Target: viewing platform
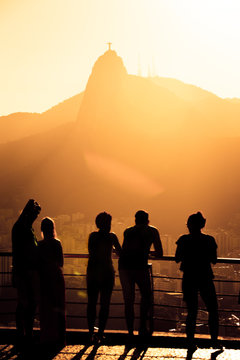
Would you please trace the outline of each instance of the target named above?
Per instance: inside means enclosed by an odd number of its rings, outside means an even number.
[[[199,308],[196,335],[196,341],[198,348],[191,356],[187,354],[187,347],[185,333],[186,306],[182,300],[181,285],[181,273],[178,269],[179,265],[175,264],[173,256],[165,256],[159,260],[150,259],[151,264],[149,268],[152,276],[153,298],[152,316],[153,320],[150,324],[154,330],[153,337],[141,339],[137,335],[132,343],[128,344],[124,314],[122,292],[117,272],[106,333],[106,338],[103,343],[94,346],[88,343],[87,338],[86,306],[87,302],[86,287],[86,276],[87,254],[65,254],[64,274],[66,285],[67,331],[67,346],[49,357],[42,355],[41,359],[104,360],[152,360],[156,358],[160,359],[200,359],[226,359],[231,360],[240,359],[240,306],[238,302],[240,283],[240,259],[224,258],[219,258],[217,263],[213,268],[219,306],[220,330],[220,340],[224,350],[212,349],[208,333],[207,314],[203,304],[199,301]],[[0,360],[23,359],[23,355],[18,353],[14,346],[15,338],[15,322],[16,292],[11,283],[11,253],[2,253],[0,258]],[[41,352],[37,345],[32,349],[26,354],[28,359],[38,359]],[[137,290],[135,303],[136,323],[135,329],[137,330],[139,317],[139,294]],[[35,322],[35,331],[36,343],[38,340],[39,324],[38,316]],[[117,259],[114,259],[114,266],[117,271]]]
[[[240,360],[240,339],[233,339],[219,338],[224,349],[211,348],[209,338],[202,335],[197,335],[196,340],[198,348],[192,355],[187,352],[186,339],[183,334],[160,333],[156,332],[150,339],[138,339],[138,335],[130,345],[127,340],[127,336],[126,332],[118,331],[106,331],[106,337],[103,343],[94,345],[88,343],[87,332],[82,330],[75,331],[71,330],[67,330],[67,345],[59,351],[52,353],[45,353],[37,344],[33,347],[28,349],[24,354],[20,353],[13,345],[14,335],[14,329],[1,329],[0,330],[1,341],[0,342],[0,359],[13,360],[44,359],[65,360],[126,360],[162,360],[166,359],[189,360],[212,360],[216,359],[221,360]],[[36,330],[35,335],[37,340],[38,335]]]

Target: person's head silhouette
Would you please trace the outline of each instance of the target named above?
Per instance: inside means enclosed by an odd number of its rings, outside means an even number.
[[[135,224],[138,225],[148,225],[149,222],[148,213],[143,210],[140,210],[136,212],[135,217]]]
[[[44,217],[41,223],[41,230],[43,234],[44,239],[48,239],[55,238],[56,236],[55,224],[53,220],[49,217]]]
[[[111,215],[105,212],[103,212],[98,214],[95,220],[96,225],[99,230],[107,232],[110,232],[111,226],[111,222],[112,218]]]
[[[41,210],[41,208],[39,204],[33,199],[30,199],[25,206],[19,218],[22,221],[27,225],[32,225],[38,216]]]
[[[202,212],[198,212],[195,214],[190,215],[187,221],[187,226],[189,230],[190,234],[191,233],[201,232],[201,229],[205,226],[206,220],[201,213]]]

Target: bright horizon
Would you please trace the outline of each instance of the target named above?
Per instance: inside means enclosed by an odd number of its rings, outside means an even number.
[[[140,68],[142,76],[152,75],[174,78],[203,88],[221,97],[240,97],[240,74],[239,70],[240,56],[239,40],[240,34],[240,3],[236,0],[215,0],[198,2],[191,0],[110,0],[69,0],[41,0],[0,0],[0,39],[2,48],[0,62],[0,116],[16,112],[42,112],[64,100],[84,90],[93,66],[98,57],[107,50],[107,42],[112,42],[112,47],[122,59],[129,74],[138,74]]]

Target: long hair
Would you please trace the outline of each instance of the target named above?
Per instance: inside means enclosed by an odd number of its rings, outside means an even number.
[[[44,238],[56,238],[57,234],[56,233],[55,223],[54,220],[49,217],[46,217],[42,219],[41,225],[41,229]]]

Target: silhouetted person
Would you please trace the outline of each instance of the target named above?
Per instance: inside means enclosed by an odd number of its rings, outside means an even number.
[[[40,280],[40,342],[46,346],[53,347],[61,347],[65,345],[65,332],[66,328],[65,313],[65,284],[62,269],[64,261],[61,242],[56,237],[55,223],[51,218],[45,217],[41,223],[41,229],[43,236],[43,240],[39,242],[38,250],[39,254]]]
[[[122,250],[117,237],[114,233],[110,232],[111,226],[111,215],[104,212],[97,215],[95,222],[99,231],[93,232],[89,235],[88,245],[89,257],[87,269],[87,288],[88,298],[87,315],[90,338],[93,341],[94,328],[96,317],[96,307],[99,294],[100,296],[99,327],[99,330],[97,336],[97,340],[101,340],[103,335],[108,317],[111,297],[114,284],[115,273],[112,261],[112,252],[113,247],[119,256]]]
[[[213,281],[214,275],[210,264],[215,264],[217,260],[217,245],[213,237],[202,233],[201,230],[205,225],[206,219],[203,218],[202,214],[199,212],[190,216],[187,221],[187,226],[189,230],[189,234],[181,236],[176,243],[177,247],[175,257],[176,263],[181,262],[180,270],[183,270],[182,288],[184,301],[186,302],[188,313],[186,320],[186,331],[189,348],[195,350],[196,346],[194,342],[194,335],[195,331],[198,307],[198,292],[199,292],[206,306],[209,316],[209,327],[212,343],[213,346],[217,345],[219,323],[218,316],[218,306],[215,288]]]
[[[129,335],[132,336],[134,328],[134,311],[135,289],[135,284],[138,285],[141,295],[140,320],[139,335],[148,335],[149,331],[147,327],[147,320],[151,304],[152,295],[151,280],[148,265],[148,258],[152,244],[154,245],[155,251],[151,251],[151,255],[158,257],[162,257],[163,253],[162,246],[158,230],[156,228],[149,225],[148,213],[140,209],[135,215],[135,226],[126,229],[124,233],[124,239],[122,247],[122,252],[119,261],[119,272],[123,293],[125,305],[125,316]]]
[[[37,265],[38,264],[37,257],[37,248],[38,244],[32,226],[37,217],[40,213],[41,209],[38,203],[32,199],[27,202],[27,203],[21,214],[12,229],[12,243],[13,265],[13,285],[17,290],[16,326],[17,332],[17,340],[19,345],[23,345],[32,341],[34,317],[37,303],[38,270]]]

